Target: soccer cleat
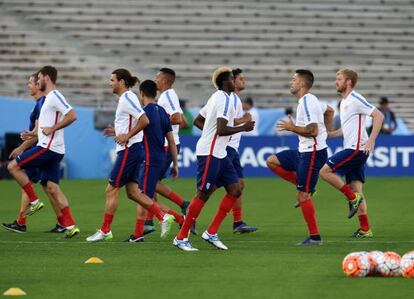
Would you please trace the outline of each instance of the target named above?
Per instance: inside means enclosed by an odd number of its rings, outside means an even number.
[[[25,233],[27,228],[26,229],[26,225],[22,225],[17,222],[17,220],[16,220],[12,223],[4,223],[2,224],[4,228],[10,231],[11,231],[19,233]]]
[[[137,237],[136,237],[133,235],[132,234],[129,238],[124,241],[124,242],[135,243],[144,242],[144,238],[143,236]]]
[[[249,233],[257,231],[257,227],[247,225],[247,224],[243,222],[238,222],[240,223],[234,223],[233,226],[233,233],[241,233],[239,234],[245,233]]]
[[[358,230],[354,232],[351,236],[351,237],[356,238],[371,238],[373,237],[373,233],[372,230],[369,229],[369,230],[365,232],[360,229],[358,229]]]
[[[184,201],[183,206],[182,204],[181,211],[182,215],[184,215],[184,217],[187,213],[188,208],[190,204],[190,202],[188,201]]]
[[[173,243],[173,245],[180,249],[184,251],[198,251],[198,249],[193,247],[192,246],[188,239],[186,238],[182,240],[178,240],[177,238],[174,238]]]
[[[156,230],[154,226],[155,225],[144,225],[144,230],[143,235],[145,235],[155,232]]]
[[[228,250],[228,246],[227,248],[220,240],[217,234],[209,234],[206,230],[202,235],[202,237],[205,241],[209,243],[218,249],[223,250]]]
[[[86,241],[90,242],[107,241],[112,240],[113,236],[111,231],[110,231],[107,233],[106,234],[104,233],[99,229],[96,233],[92,235],[87,238],[86,237]]]
[[[62,233],[66,231],[66,228],[62,226],[58,223],[57,223],[54,228],[53,228],[50,230],[45,232],[56,233]]]
[[[313,239],[310,237],[307,238],[303,241],[299,243],[295,244],[298,246],[309,246],[318,245],[322,245],[323,243],[321,239],[317,240]]]
[[[23,216],[30,216],[39,211],[44,207],[44,205],[39,199],[38,202],[35,204],[29,204],[26,208],[23,214]]]
[[[71,238],[78,234],[80,234],[80,230],[77,226],[73,226],[73,227],[69,229],[70,228],[66,228],[65,232],[64,233],[64,237],[67,238]]]
[[[161,232],[160,236],[161,238],[165,238],[169,233],[170,231],[175,218],[174,217],[174,216],[169,214],[165,214],[161,223]]]
[[[362,194],[361,194],[357,192],[355,193],[356,197],[356,198],[350,201],[349,202],[349,210],[348,219],[352,218],[357,212],[360,205],[363,199]]]

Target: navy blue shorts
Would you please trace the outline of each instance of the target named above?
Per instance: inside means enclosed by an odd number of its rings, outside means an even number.
[[[335,171],[338,175],[345,176],[347,184],[353,181],[358,181],[365,182],[365,164],[369,156],[362,151],[356,151],[352,149],[345,149],[330,157],[327,163],[330,168]]]
[[[173,161],[172,155],[167,146],[166,149],[166,160],[161,172],[160,180],[167,178],[170,174],[171,165]],[[180,152],[180,144],[177,145],[177,156]]]
[[[225,186],[239,182],[236,172],[230,160],[227,156],[225,158],[219,159],[213,156],[197,156],[197,187],[200,191],[207,192],[211,191],[215,187],[219,188],[220,187]]]
[[[26,171],[27,174],[32,182],[36,182],[40,180],[41,185],[45,185],[49,181],[59,184],[60,176],[60,162],[64,156],[63,154],[60,154],[39,146],[35,146],[24,152],[16,158],[16,161],[21,168]]]
[[[230,160],[232,163],[234,167],[238,177],[242,179],[243,177],[244,179],[243,170],[243,169],[240,162],[240,158],[239,154],[237,150],[229,146],[228,145],[226,149],[227,153],[227,156]]]
[[[147,165],[144,161],[141,165],[139,175],[139,185],[141,189],[148,197],[153,198],[155,192],[156,186],[160,179],[164,166],[151,165]]]
[[[139,173],[140,167],[144,160],[144,149],[141,141],[134,144],[130,147],[117,153],[117,157],[113,167],[110,174],[109,182],[113,187],[119,188],[123,186],[129,182],[134,182],[139,184]]]
[[[313,152],[307,152],[301,153],[296,150],[286,150],[276,154],[276,156],[280,162],[282,167],[287,170],[296,172],[297,179],[296,186],[297,190],[300,191],[310,193],[315,191],[315,187],[317,183],[319,176],[319,172],[320,170],[326,162],[327,158],[327,149],[317,151]]]

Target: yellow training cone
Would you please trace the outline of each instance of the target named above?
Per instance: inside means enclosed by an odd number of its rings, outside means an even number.
[[[27,294],[22,290],[23,289],[18,288],[10,288],[2,294],[5,296],[22,296]]]
[[[104,262],[99,258],[97,257],[92,257],[85,261],[85,263],[87,263],[100,264]]]

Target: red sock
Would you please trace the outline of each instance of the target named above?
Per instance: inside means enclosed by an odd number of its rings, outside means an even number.
[[[196,197],[194,197],[191,202],[188,208],[187,214],[184,220],[184,222],[180,230],[177,235],[177,239],[179,240],[183,240],[183,239],[188,237],[189,231],[195,220],[197,218],[201,211],[205,203],[204,201]]]
[[[280,166],[278,166],[270,170],[274,173],[287,181],[292,183],[292,184],[296,185],[297,177],[296,179],[296,174],[294,171],[290,171],[286,170]]]
[[[37,194],[35,192],[31,183],[30,182],[28,183],[22,187],[26,194],[28,195],[31,204],[34,200],[35,202],[38,198]]]
[[[102,232],[106,234],[107,233],[111,230],[111,226],[114,216],[115,215],[105,213],[104,216],[104,220],[101,229]]]
[[[146,219],[144,220],[149,221],[153,221],[153,216],[154,216],[152,212],[151,214],[151,212],[147,210],[147,212]]]
[[[165,213],[161,211],[158,205],[154,202],[147,210],[154,214],[160,222],[162,221],[165,214]]]
[[[354,192],[349,185],[345,184],[340,190],[347,198],[348,200],[352,200],[356,198],[356,196]]]
[[[233,222],[241,222],[242,220],[242,208],[240,207],[234,207],[232,208],[233,218]]]
[[[23,216],[24,211],[20,211],[17,219],[18,224],[23,225],[27,224],[26,223],[26,217]]]
[[[303,202],[301,202],[301,209],[307,225],[309,232],[310,235],[319,235],[319,232],[316,219],[315,207],[311,198],[309,198],[309,199]]]
[[[184,200],[176,193],[175,192],[171,192],[169,195],[169,200],[170,200],[178,205],[178,206],[182,207],[182,206],[184,202]]]
[[[210,234],[216,234],[222,222],[225,218],[237,199],[237,197],[232,196],[228,194],[226,194],[223,198],[217,211],[207,231]]]
[[[133,234],[135,238],[137,238],[143,236],[144,229],[144,225],[145,221],[144,219],[136,219],[135,229],[134,234]]]
[[[360,229],[365,232],[367,232],[370,228],[369,222],[367,214],[363,214],[365,215],[360,215],[358,216],[360,225]]]
[[[174,210],[170,209],[169,209],[167,213],[174,216],[175,218],[175,222],[179,224],[180,225],[182,225],[184,221],[184,217],[179,213]]]
[[[61,209],[62,217],[65,225],[63,226],[67,227],[70,226],[75,225],[75,221],[72,216],[69,206],[64,207],[66,208]]]
[[[57,219],[59,225],[64,226],[63,223],[64,225],[64,219],[62,215],[60,216],[58,216]]]

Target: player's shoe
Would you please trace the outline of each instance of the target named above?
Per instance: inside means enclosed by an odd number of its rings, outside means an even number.
[[[54,227],[48,231],[45,232],[56,233],[64,233],[66,230],[66,228],[62,226],[58,223],[54,226],[56,227]]]
[[[182,206],[181,208],[181,212],[183,216],[184,214],[184,217],[187,213],[188,208],[190,204],[190,202],[188,201],[184,201]]]
[[[298,201],[297,200],[294,206],[294,208],[299,208],[300,206],[300,202]],[[317,191],[316,190],[312,192],[310,192],[310,196],[312,197],[317,194]]]
[[[151,234],[152,233],[156,231],[155,226],[153,225],[144,225],[144,230],[143,235]]]
[[[356,238],[371,238],[373,237],[373,233],[372,230],[369,229],[369,230],[365,232],[359,228],[359,229],[352,234],[351,237]]]
[[[29,204],[26,208],[23,214],[23,216],[30,216],[39,211],[44,207],[44,205],[39,199],[38,202],[35,204]]]
[[[107,233],[106,234],[99,229],[96,233],[86,238],[86,241],[90,242],[107,241],[112,240],[113,236],[111,231],[110,231]]]
[[[233,223],[233,233],[241,233],[239,234],[245,233],[249,233],[257,231],[257,227],[247,225],[246,223],[242,222],[235,222],[237,223]]]
[[[209,234],[206,230],[202,235],[202,237],[205,241],[209,243],[218,249],[223,250],[228,250],[228,246],[227,248],[221,241],[218,236],[218,234]]]
[[[357,212],[360,205],[363,199],[362,194],[361,194],[357,192],[355,193],[356,197],[356,198],[350,201],[349,202],[349,210],[348,219],[352,218]]]
[[[132,234],[129,238],[124,241],[125,242],[133,243],[137,243],[144,242],[144,236],[136,237],[133,235]]]
[[[323,243],[321,239],[317,240],[319,239],[312,239],[311,237],[307,237],[304,241],[301,242],[296,244],[298,246],[309,246],[318,245],[322,245]]]
[[[66,228],[65,232],[64,233],[64,237],[67,238],[71,238],[78,234],[80,234],[80,230],[75,224],[74,226],[70,228]]]
[[[161,223],[161,232],[160,236],[161,238],[165,238],[169,233],[170,231],[175,218],[174,217],[174,216],[169,214],[165,214]]]
[[[27,229],[26,225],[22,225],[17,222],[17,220],[16,220],[12,223],[4,223],[2,224],[4,228],[10,231],[16,232],[19,233],[25,233]]]
[[[188,239],[186,238],[182,240],[178,240],[177,238],[174,238],[173,243],[173,245],[180,249],[184,251],[198,251],[198,249],[193,247],[192,246]]]

